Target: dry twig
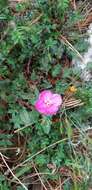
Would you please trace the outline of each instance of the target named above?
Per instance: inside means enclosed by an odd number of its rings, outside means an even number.
[[[21,186],[26,190],[28,190],[28,189],[17,177],[12,171],[5,160],[5,159],[2,153],[0,151],[0,155],[5,165],[9,171],[16,181],[18,181]]]

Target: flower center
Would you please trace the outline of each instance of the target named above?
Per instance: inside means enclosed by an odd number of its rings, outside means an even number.
[[[47,100],[43,102],[47,105],[46,106],[50,107],[49,106],[51,105],[51,101],[49,100]]]

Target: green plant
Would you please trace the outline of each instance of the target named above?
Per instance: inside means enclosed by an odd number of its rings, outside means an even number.
[[[82,82],[80,78],[80,72],[76,69],[72,67],[71,60],[76,57],[88,47],[88,45],[77,27],[77,23],[83,19],[83,16],[79,10],[73,10],[69,0],[62,0],[52,1],[41,0],[37,1],[17,4],[15,12],[9,6],[3,4],[1,9],[0,7],[0,24],[3,23],[2,29],[0,29],[0,91],[0,148],[5,156],[7,162],[16,176],[24,183],[26,183],[26,176],[30,178],[30,174],[38,176],[42,179],[43,183],[47,185],[47,182],[53,181],[56,188],[60,179],[64,182],[63,185],[64,190],[71,189],[75,190],[77,189],[86,189],[91,186],[91,173],[92,168],[90,155],[92,151],[91,148],[92,143],[89,132],[91,130],[87,126],[91,124],[92,106],[92,82],[88,83]],[[60,111],[54,117],[44,117],[35,110],[34,105],[40,91],[44,89],[49,89],[61,94],[65,99],[65,95],[68,99],[67,93],[70,86],[76,86],[77,90],[75,94],[69,92],[69,96],[82,101],[82,106],[72,107],[70,103],[69,107],[61,107]],[[2,164],[2,168],[0,180],[1,189],[6,190],[14,188],[20,189],[24,187],[17,186],[16,179],[10,175],[3,179],[2,177],[5,173],[6,169]],[[76,54],[76,49],[78,50]],[[12,155],[12,150],[14,151]]]

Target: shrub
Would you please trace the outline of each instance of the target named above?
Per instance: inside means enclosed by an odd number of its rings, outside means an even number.
[[[88,126],[91,122],[92,108],[92,84],[91,83],[82,82],[80,78],[80,72],[72,66],[72,59],[78,56],[82,58],[79,52],[83,53],[85,44],[85,50],[88,44],[84,41],[84,37],[80,37],[80,32],[77,26],[78,22],[82,20],[83,16],[79,10],[74,10],[69,0],[61,0],[53,1],[39,0],[36,1],[17,4],[15,9],[3,4],[0,10],[0,24],[2,27],[0,30],[0,50],[0,101],[0,120],[1,124],[0,128],[1,134],[0,148],[6,157],[4,157],[16,176],[24,183],[26,177],[35,172],[39,177],[38,172],[42,174],[41,176],[43,183],[53,181],[55,187],[60,178],[64,182],[63,186],[64,190],[71,189],[86,189],[91,182],[90,176],[91,174],[91,161],[90,157],[91,149],[91,140]],[[34,105],[40,92],[48,89],[60,94],[66,102],[55,116],[43,116],[35,110]],[[0,181],[1,188],[6,189],[14,188],[21,189],[21,187],[16,187],[16,181],[13,176],[8,175],[5,167],[2,166]],[[76,88],[75,93],[70,90],[70,86]],[[5,183],[3,178],[6,170]]]

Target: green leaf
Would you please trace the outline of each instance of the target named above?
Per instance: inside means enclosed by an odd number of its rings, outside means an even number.
[[[63,73],[63,77],[64,79],[70,77],[72,72],[71,68],[65,68]]]
[[[66,125],[67,133],[69,140],[71,138],[73,131],[71,125],[71,124],[67,118],[66,119],[65,121]]]
[[[5,181],[5,176],[4,175],[0,175],[0,183],[3,181]]]
[[[37,122],[39,117],[39,113],[37,111],[33,110],[30,112],[29,111],[30,122],[32,123],[36,123]]]
[[[20,118],[25,125],[29,124],[30,122],[30,117],[28,111],[25,109],[23,109],[20,113]]]
[[[69,4],[69,0],[58,0],[58,6],[59,10],[61,10],[63,12],[67,9]]]
[[[46,156],[42,154],[43,155],[38,155],[35,160],[36,164],[41,166],[47,163],[47,156]]]
[[[52,76],[55,77],[60,74],[61,70],[61,66],[62,65],[58,64],[54,66],[52,72]]]
[[[51,121],[48,117],[44,117],[41,124],[43,130],[45,134],[49,134],[51,127],[52,122]]]
[[[25,166],[19,170],[16,174],[16,175],[18,178],[22,176],[30,170],[31,170],[32,166],[30,165],[31,166],[26,166],[25,168]],[[14,179],[13,177],[12,181],[16,180]]]

